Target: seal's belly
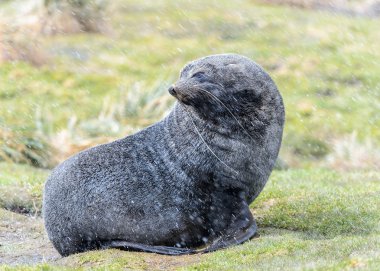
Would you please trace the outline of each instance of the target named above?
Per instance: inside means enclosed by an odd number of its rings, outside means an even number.
[[[71,216],[71,223],[68,227],[81,229],[77,232],[81,239],[90,240],[125,240],[130,242],[156,245],[185,246],[190,243],[199,242],[204,235],[202,225],[195,224],[190,218],[191,202],[188,202],[188,189],[182,189],[169,184],[172,180],[165,176],[160,182],[162,186],[156,186],[154,180],[139,179],[129,176],[129,178],[113,179],[107,176],[107,183],[113,184],[108,187],[104,184],[99,185],[94,182],[89,182],[74,193],[67,195],[66,202],[76,202],[77,207],[80,207],[81,211],[73,214],[68,210],[67,216]],[[78,199],[77,194],[87,195]]]

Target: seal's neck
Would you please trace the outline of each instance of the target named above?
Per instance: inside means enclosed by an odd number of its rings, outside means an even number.
[[[242,129],[237,122],[230,123],[227,121],[223,123],[216,122],[216,123],[211,120],[206,120],[202,118],[190,107],[177,103],[171,112],[164,121],[166,129],[172,142],[177,145],[180,144],[184,149],[187,145],[189,149],[195,149],[195,153],[199,156],[205,155],[210,157],[210,153],[217,160],[227,161],[236,159],[234,154],[238,154],[242,150],[248,147],[253,151],[252,140]]]
[[[196,117],[183,105],[176,103],[173,109],[170,113],[164,120],[164,126],[169,135],[170,141],[178,145],[188,146],[189,145],[196,146],[200,144],[202,140],[199,134],[199,128],[195,129],[198,127],[203,127],[206,125],[203,121]]]
[[[220,187],[239,187],[246,191],[250,200],[254,198],[262,188],[262,186],[252,186],[251,181],[265,179],[269,174],[273,165],[271,163],[273,155],[269,150],[242,131],[238,124],[228,127],[228,123],[220,126],[210,121],[204,120],[189,108],[177,103],[169,115],[165,118],[163,127],[165,128],[168,140],[166,145],[170,152],[175,153],[175,160],[183,160],[184,167],[182,170],[189,176],[198,175],[201,173],[206,176],[211,175]]]

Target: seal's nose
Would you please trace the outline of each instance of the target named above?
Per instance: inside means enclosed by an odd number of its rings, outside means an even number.
[[[172,86],[170,86],[168,90],[171,95],[175,96],[176,95],[176,91],[174,87]]]

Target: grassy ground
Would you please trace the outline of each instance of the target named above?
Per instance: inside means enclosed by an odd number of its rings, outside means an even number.
[[[258,4],[254,1],[181,1],[167,0],[145,1],[113,1],[110,7],[108,21],[110,32],[106,35],[84,33],[72,35],[42,36],[28,35],[28,31],[1,34],[2,42],[17,35],[16,48],[28,48],[47,63],[37,67],[27,62],[0,62],[0,161],[0,220],[0,266],[0,270],[22,270],[91,269],[108,270],[133,269],[156,270],[291,270],[295,269],[340,270],[358,268],[374,271],[380,264],[380,161],[380,82],[379,19],[356,18],[291,8]],[[165,90],[175,79],[184,63],[198,57],[221,52],[236,52],[253,58],[271,74],[283,95],[287,116],[281,159],[293,169],[273,172],[267,187],[251,207],[260,227],[260,236],[240,246],[209,254],[181,257],[167,257],[151,254],[123,252],[115,250],[90,252],[61,259],[46,238],[40,214],[43,182],[50,170],[15,163],[23,163],[48,168],[81,149],[132,133],[158,120],[169,110],[174,100]],[[0,1],[0,26],[24,20],[26,15],[17,16],[14,1]]]
[[[372,171],[364,172],[339,173],[329,170],[300,170],[275,171],[265,189],[251,207],[258,223],[260,236],[242,245],[210,254],[180,257],[172,257],[141,253],[134,253],[115,250],[87,252],[61,259],[48,241],[43,229],[42,220],[39,216],[29,217],[0,209],[0,253],[2,261],[8,265],[1,266],[0,270],[23,270],[20,266],[13,268],[9,264],[24,264],[24,270],[54,270],[58,267],[66,270],[75,268],[107,270],[131,269],[144,270],[273,270],[315,269],[320,270],[339,270],[359,267],[366,270],[375,270],[380,263],[380,173]],[[40,188],[48,172],[25,166],[17,166],[6,164],[0,164],[1,169],[0,180],[0,191],[11,191],[18,188],[27,196],[19,203],[20,192],[11,194],[4,198],[1,207],[11,208],[18,201],[17,209],[27,209],[31,206],[40,206]],[[39,207],[31,213],[40,211]]]

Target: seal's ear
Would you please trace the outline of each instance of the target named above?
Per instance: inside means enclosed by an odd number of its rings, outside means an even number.
[[[256,109],[261,107],[263,103],[262,95],[259,94],[253,89],[246,88],[238,91],[233,94],[233,97],[244,107],[250,106],[249,107],[249,108]]]

